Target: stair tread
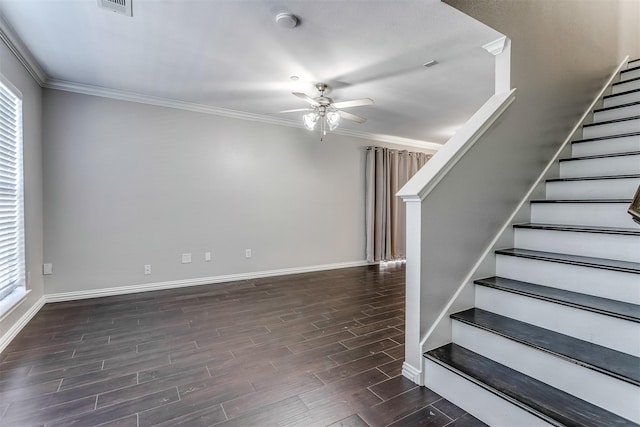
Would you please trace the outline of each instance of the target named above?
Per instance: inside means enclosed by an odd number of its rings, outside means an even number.
[[[612,87],[613,86],[624,84],[630,82],[636,81],[640,81],[640,77],[635,77],[637,78],[626,79],[628,80],[622,80],[618,82],[614,83],[613,83]]]
[[[468,310],[450,315],[452,319],[474,326],[546,352],[562,358],[571,362],[619,379],[635,385],[640,385],[640,358],[563,334],[477,308],[473,308]]]
[[[608,99],[626,95],[633,93],[637,93],[640,92],[640,89],[634,89],[632,90],[631,90],[614,94],[604,96],[603,99]]]
[[[596,113],[613,110],[624,108],[636,105],[640,106],[640,101],[636,101],[638,102],[634,102],[603,108],[596,109],[592,112]],[[627,80],[630,81],[632,80]]]
[[[609,135],[600,137],[596,137],[572,141],[572,144],[588,142],[597,141],[602,141],[612,139],[622,138],[640,135],[640,132],[632,132],[630,133],[621,134],[613,135]]]
[[[630,68],[624,69],[626,70],[621,70],[621,73],[624,73],[634,71],[640,69],[640,65],[636,66],[634,66]],[[633,62],[632,60],[631,62]]]
[[[616,175],[594,176],[579,177],[561,178],[557,178],[547,179],[546,182],[553,182],[576,181],[583,181],[602,180],[625,179],[629,179],[640,178],[640,174],[628,174],[624,175]]]
[[[586,124],[582,126],[584,127],[591,127],[616,123],[628,121],[636,120],[640,119],[640,116],[635,115],[637,116],[633,116],[622,118],[609,120],[600,122]]]
[[[633,151],[629,152],[619,153],[604,154],[584,156],[566,158],[558,160],[561,162],[583,160],[598,159],[603,158],[620,157],[638,155],[640,155],[640,151]]]
[[[551,287],[494,276],[473,281],[476,284],[494,288],[568,306],[622,319],[640,323],[640,305],[579,293]]]
[[[632,199],[575,199],[577,200],[569,199],[536,199],[531,201],[531,203],[621,203],[630,204],[632,201]]]
[[[496,254],[520,257],[573,265],[611,270],[630,273],[640,274],[640,263],[599,258],[557,253],[515,248],[498,250],[497,249]]]
[[[640,236],[640,229],[634,228],[610,227],[593,226],[571,225],[548,224],[532,223],[527,223],[523,224],[516,224],[512,227],[517,228],[557,231],[586,232],[589,233],[610,234],[631,235],[635,235]]]
[[[567,393],[491,360],[456,344],[451,343],[425,353],[424,356],[436,363],[459,374],[491,392],[504,397],[531,413],[541,417],[555,425],[580,426],[637,426],[637,424]]]

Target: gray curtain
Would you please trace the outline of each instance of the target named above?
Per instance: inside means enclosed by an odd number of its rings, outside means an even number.
[[[366,253],[368,262],[389,261],[405,259],[405,207],[403,201],[395,195],[414,174],[430,159],[431,155],[414,152],[402,151],[379,147],[368,147],[366,159],[366,219],[367,241]]]

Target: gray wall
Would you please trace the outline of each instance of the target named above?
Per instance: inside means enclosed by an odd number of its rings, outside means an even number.
[[[511,38],[511,85],[517,89],[515,101],[497,123],[461,160],[422,203],[422,291],[421,332],[423,336],[443,309],[443,303],[448,301],[546,164],[567,136],[591,101],[624,56],[640,57],[639,37],[634,37],[640,24],[637,15],[626,13],[631,9],[637,9],[628,2],[556,0],[552,1],[529,0],[509,1],[481,0],[446,0],[448,4],[458,8]],[[451,337],[441,336],[428,347],[439,345]]]
[[[4,43],[0,42],[0,71],[23,95],[23,138],[25,202],[25,234],[26,268],[29,280],[27,288],[32,290],[26,300],[4,319],[0,323],[0,338],[4,336],[19,320],[23,316],[36,305],[41,304],[44,292],[43,287],[42,265],[43,255],[43,215],[42,192],[41,114],[41,89],[35,81]]]
[[[82,291],[169,281],[363,261],[365,257],[364,202],[364,146],[377,144],[371,141],[331,134],[321,143],[318,134],[304,130],[53,90],[45,90],[43,97],[45,144],[44,153],[45,209],[45,262],[52,263],[54,275],[46,276],[47,294]],[[192,252],[192,264],[181,264],[181,253]],[[153,275],[143,275],[144,264],[152,264]],[[212,252],[213,262],[204,262],[205,251]],[[246,248],[252,248],[253,258],[245,259]]]

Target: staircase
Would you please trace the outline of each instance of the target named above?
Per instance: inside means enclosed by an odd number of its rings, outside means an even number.
[[[604,107],[594,111],[593,123],[583,126],[583,139],[572,143],[572,157],[559,161],[560,177],[546,181],[546,199],[531,201],[531,223],[514,225],[514,248],[496,251],[496,276],[475,281],[475,307],[452,315],[452,343],[425,353],[425,385],[488,424],[494,426],[566,425],[571,426],[624,426],[640,424],[640,228],[626,211],[640,183],[640,60],[630,62],[611,89],[611,94],[603,98]]]

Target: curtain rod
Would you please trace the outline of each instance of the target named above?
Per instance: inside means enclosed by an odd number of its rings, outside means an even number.
[[[434,155],[427,153],[410,151],[408,150],[401,150],[383,147],[373,146],[367,146],[366,149],[369,150],[382,150],[386,149],[390,151],[402,153],[403,152],[405,152],[411,155],[412,154],[421,154],[432,157]]]

